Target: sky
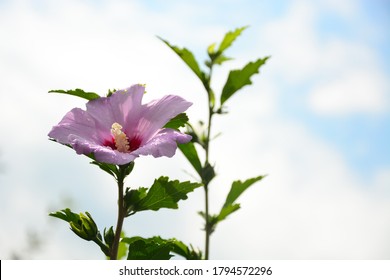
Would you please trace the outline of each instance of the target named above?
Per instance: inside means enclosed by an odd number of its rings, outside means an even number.
[[[213,214],[220,210],[232,181],[267,174],[266,178],[249,189],[240,197],[241,209],[220,224],[212,236],[210,258],[215,259],[390,259],[390,57],[389,44],[390,4],[386,1],[321,0],[275,1],[234,0],[198,1],[121,1],[43,1],[1,0],[0,5],[0,105],[0,224],[0,258],[53,259],[103,259],[99,248],[76,237],[65,223],[48,216],[48,212],[70,207],[75,212],[89,211],[101,228],[110,227],[116,220],[116,184],[109,176],[90,164],[86,157],[76,155],[74,151],[48,140],[47,133],[73,107],[85,107],[85,102],[77,97],[47,93],[52,89],[80,88],[104,95],[110,88],[124,88],[137,83],[146,84],[145,102],[170,94],[177,94],[194,103],[187,113],[193,122],[206,119],[206,95],[200,83],[183,62],[155,36],[161,37],[176,45],[190,48],[200,62],[205,60],[207,46],[222,39],[226,32],[242,26],[249,26],[228,51],[228,55],[235,58],[215,70],[212,86],[219,93],[230,70],[240,68],[259,57],[272,56],[253,79],[253,85],[246,87],[226,103],[229,114],[216,118],[213,127],[215,134],[222,132],[211,144],[210,157],[219,176],[210,185],[210,206]],[[203,191],[199,189],[179,204],[179,209],[140,213],[125,221],[124,231],[129,235],[175,237],[203,250],[204,243],[203,222],[196,212],[203,210]],[[136,167],[125,183],[129,187],[149,186],[155,178],[164,175],[181,180],[192,180],[193,171],[179,151],[172,159],[143,157],[136,160]]]

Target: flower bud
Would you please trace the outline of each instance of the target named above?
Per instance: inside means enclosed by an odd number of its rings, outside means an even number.
[[[89,213],[87,211],[84,216],[83,212],[79,214],[79,218],[77,222],[78,223],[76,223],[72,221],[70,223],[71,229],[75,234],[84,239],[88,241],[94,240],[96,237],[98,233],[97,225],[96,224]]]
[[[112,225],[108,230],[104,229],[104,240],[106,244],[110,247],[112,246],[114,239],[114,234],[115,236]]]

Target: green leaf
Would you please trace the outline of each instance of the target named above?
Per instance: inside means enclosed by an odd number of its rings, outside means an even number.
[[[201,71],[199,65],[191,51],[185,48],[180,48],[176,46],[172,45],[167,41],[159,37],[157,37],[161,40],[177,54],[189,67],[198,77],[204,84],[206,82],[205,73]]]
[[[218,222],[223,220],[228,216],[239,209],[240,205],[234,203],[241,194],[252,185],[257,182],[263,179],[266,176],[257,176],[259,177],[250,178],[243,182],[239,180],[238,181],[234,181],[228,194],[225,202],[220,212],[217,217]]]
[[[126,243],[126,244],[130,245],[135,242],[139,240],[148,240],[151,238],[146,239],[140,236],[134,236],[132,237],[126,237],[122,238],[120,242]]]
[[[205,231],[207,226],[208,228],[210,233],[213,233],[215,230],[216,226],[219,221],[218,215],[210,215],[206,216],[206,213],[202,211],[199,211],[198,213],[205,221],[205,227],[204,229]]]
[[[121,243],[125,243],[129,244],[129,250],[127,260],[169,260],[173,255],[170,254],[171,250],[173,246],[172,246],[171,242],[164,240],[160,237],[156,237],[145,239],[141,237],[138,236],[130,238],[123,238]]]
[[[117,89],[109,89],[107,93],[106,97],[110,97],[113,93],[117,91]]]
[[[185,114],[187,113],[180,113],[169,121],[164,127],[165,128],[169,128],[177,130],[178,129],[181,127],[184,127],[185,125],[188,121],[189,120],[187,115]]]
[[[173,256],[169,253],[175,253],[189,260],[202,260],[202,253],[198,250],[194,250],[193,246],[189,247],[182,242],[174,238],[170,239],[164,239],[158,236],[150,238],[143,238],[139,236],[134,236],[136,237],[123,238],[121,242],[129,245],[129,259],[169,259]],[[141,252],[134,252],[135,249],[141,250]]]
[[[59,211],[50,213],[49,216],[55,217],[63,220],[69,222],[71,230],[77,235],[82,238],[88,241],[92,240],[96,240],[99,233],[97,226],[92,217],[88,212],[77,214],[73,212],[68,208]]]
[[[114,164],[110,164],[102,162],[96,161],[93,153],[86,155],[94,161],[90,162],[92,164],[97,166],[104,171],[115,178],[117,180],[123,176],[122,180],[123,179],[131,173],[134,167],[134,162],[131,162],[127,164],[118,166]]]
[[[214,168],[210,163],[206,163],[204,167],[202,167],[201,174],[202,182],[207,185],[208,184],[210,183],[213,178],[215,178],[216,174]]]
[[[127,256],[128,248],[128,244],[121,242],[120,241],[118,248],[118,252],[117,259],[119,260],[123,259]],[[120,238],[124,238],[125,234],[124,231],[122,231],[120,236],[122,237]]]
[[[112,164],[105,163],[96,161],[97,160],[94,160],[90,163],[96,165],[101,169],[107,173],[115,178],[117,178],[119,171],[116,165]]]
[[[230,204],[225,206],[221,209],[221,210],[218,216],[217,217],[218,222],[224,220],[226,217],[241,208],[239,204]]]
[[[173,246],[172,251],[173,252],[183,257],[188,260],[201,260],[202,258],[202,252],[198,250],[195,250],[191,244],[190,247],[189,247],[182,242],[173,238],[174,239],[169,239],[169,240]]]
[[[269,57],[264,57],[266,58],[256,60],[255,62],[249,62],[243,69],[239,70],[234,70],[230,71],[228,78],[226,82],[222,91],[221,98],[221,106],[236,92],[246,85],[252,84],[250,79],[254,74],[259,73],[259,68],[266,62]]]
[[[55,217],[63,220],[69,223],[71,230],[79,237],[88,241],[92,241],[98,245],[101,249],[103,253],[107,256],[109,255],[109,244],[105,245],[102,241],[102,237],[99,231],[95,222],[92,217],[88,212],[77,214],[73,212],[68,208],[59,211],[50,213],[49,216]],[[104,229],[104,237],[107,243],[110,243],[109,239],[111,238],[111,234],[110,229],[112,232],[112,226],[107,233]]]
[[[118,174],[119,178],[123,179],[131,173],[134,167],[134,161],[131,162],[123,165],[119,165],[119,172]]]
[[[74,90],[50,90],[49,93],[60,93],[67,94],[83,98],[88,100],[92,100],[100,98],[101,97],[97,94],[93,92],[86,92],[83,90],[78,88]]]
[[[261,176],[260,176],[248,179],[247,180],[243,182],[239,180],[233,182],[231,189],[227,196],[224,206],[226,206],[234,203],[237,198],[248,188],[255,183],[261,180],[266,176],[263,175]]]
[[[227,57],[223,55],[219,55],[214,61],[214,64],[222,65],[221,64],[226,61],[232,60],[232,58]]]
[[[184,182],[179,182],[178,180],[170,181],[168,177],[161,177],[156,179],[145,197],[139,201],[139,202],[135,207],[134,211],[152,210],[156,211],[161,208],[165,208],[178,209],[178,201],[187,199],[187,193],[192,192],[196,188],[202,185],[199,183],[192,183],[188,181]]]
[[[207,89],[209,99],[209,103],[211,104],[209,104],[210,108],[212,108],[213,109],[215,105],[215,96],[214,91],[208,86],[210,85],[205,84],[207,85],[205,85],[208,90]]]
[[[104,239],[105,243],[109,246],[110,249],[112,245],[114,240],[114,234],[115,236],[114,231],[112,225],[108,230],[104,229],[103,234]]]
[[[124,201],[127,213],[126,212],[126,216],[129,216],[135,214],[137,208],[139,203],[143,199],[147,196],[147,190],[149,189],[145,188],[141,187],[142,188],[135,189],[131,189],[127,188],[124,197]]]
[[[238,28],[233,31],[229,31],[229,32],[225,34],[224,38],[221,43],[218,50],[218,53],[221,53],[232,45],[232,44],[236,39],[242,32],[244,30],[249,26],[245,26],[245,27]]]
[[[160,244],[152,242],[147,243],[143,240],[139,240],[132,243],[129,247],[129,253],[127,259],[130,260],[168,260],[173,256],[170,254],[171,248],[171,244]]]
[[[216,43],[212,43],[214,44],[209,45],[207,49],[207,51],[210,57],[214,54],[215,54],[215,49]]]
[[[77,214],[73,212],[68,208],[55,212],[53,212],[49,213],[49,216],[55,217],[63,220],[70,223],[71,222],[77,223],[80,219],[79,214]]]
[[[178,147],[184,155],[194,168],[201,177],[202,171],[202,165],[199,158],[197,151],[193,142],[189,142],[185,144],[179,144]]]
[[[218,50],[215,50],[216,44],[214,43],[209,46],[207,50],[208,54],[210,58],[210,61],[206,61],[206,65],[210,68],[215,64],[220,65],[224,62],[233,59],[228,57],[227,57],[222,53],[228,48],[229,48],[236,39],[242,32],[244,30],[248,27],[246,26],[244,27],[238,28],[233,31],[228,31],[230,32],[226,33],[222,41],[219,46]]]

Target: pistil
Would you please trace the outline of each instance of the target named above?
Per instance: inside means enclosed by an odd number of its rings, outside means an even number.
[[[114,138],[115,144],[116,149],[120,152],[129,152],[130,150],[130,146],[129,141],[126,135],[122,130],[122,126],[121,125],[117,123],[113,123],[111,128],[111,132]]]

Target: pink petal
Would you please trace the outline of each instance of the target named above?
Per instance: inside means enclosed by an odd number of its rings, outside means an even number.
[[[143,105],[142,111],[135,130],[127,127],[130,131],[128,135],[130,138],[137,137],[142,140],[141,146],[150,140],[169,120],[188,109],[193,103],[189,102],[178,96],[168,95],[161,99],[152,101],[145,105]]]
[[[139,156],[129,153],[122,153],[116,150],[112,150],[108,148],[109,150],[102,148],[95,150],[94,155],[96,160],[100,162],[102,162],[119,165],[123,165],[133,161],[134,159],[138,157]]]
[[[141,109],[141,105],[142,99],[144,92],[144,87],[140,85],[133,85],[133,86],[123,90],[119,90],[114,93],[109,97],[105,97],[93,100],[88,102],[86,106],[87,108],[87,112],[91,114],[91,116],[97,120],[98,128],[102,130],[110,131],[112,124],[116,122],[123,126],[129,116],[134,117],[138,116]]]
[[[98,131],[96,130],[96,126],[95,119],[91,117],[89,113],[79,108],[75,108],[68,112],[63,118],[58,125],[54,126],[47,136],[54,139],[63,144],[71,144],[70,135],[76,135],[83,138],[92,143],[96,144],[100,143],[99,138]]]
[[[76,137],[71,137],[72,141],[72,146],[77,153],[78,154],[85,154],[87,155],[93,153],[96,160],[102,162],[113,164],[121,165],[126,164],[134,160],[138,156],[127,153],[122,153],[105,146],[93,144],[89,142],[84,139],[74,136]]]
[[[151,155],[155,157],[159,157],[164,156],[171,157],[174,155],[177,148],[177,143],[188,143],[191,139],[190,135],[183,134],[175,130],[171,129],[163,129],[158,132],[155,136],[142,146],[131,154],[140,155]]]

